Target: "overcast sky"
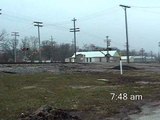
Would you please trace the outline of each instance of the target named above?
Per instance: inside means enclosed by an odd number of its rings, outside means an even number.
[[[58,43],[72,43],[73,37],[73,33],[69,33],[69,29],[73,27],[73,22],[71,21],[74,17],[77,19],[76,26],[80,28],[80,32],[77,35],[77,42],[78,46],[83,46],[83,44],[94,44],[98,46],[105,47],[106,45],[104,42],[105,37],[108,36],[111,41],[111,47],[117,47],[121,49],[125,49],[125,45],[126,41],[125,36],[125,31],[124,10],[118,5],[122,4],[131,6],[131,8],[127,9],[128,17],[128,24],[129,40],[130,50],[134,49],[139,50],[142,48],[149,52],[150,51],[158,52],[158,43],[160,40],[160,0],[97,0],[0,0],[0,6],[2,14],[0,17],[0,30],[5,29],[9,34],[15,31],[19,32],[20,35],[19,39],[20,39],[26,36],[37,36],[37,27],[33,27],[33,21],[40,21],[44,23],[44,27],[41,28],[41,40],[49,40],[52,34],[54,40]]]

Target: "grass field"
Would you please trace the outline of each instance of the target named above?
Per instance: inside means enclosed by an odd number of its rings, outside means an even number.
[[[24,113],[30,111],[34,111],[40,107],[44,105],[50,105],[54,107],[54,108],[58,108],[70,110],[85,111],[94,111],[86,117],[86,119],[93,119],[97,116],[104,117],[108,117],[118,113],[124,108],[128,111],[133,110],[138,106],[140,102],[149,99],[153,101],[160,98],[157,98],[158,93],[156,92],[160,90],[159,84],[151,84],[155,82],[160,82],[160,74],[145,72],[133,71],[129,71],[131,72],[126,72],[126,74],[122,76],[117,73],[82,73],[58,74],[44,73],[28,75],[8,74],[0,74],[0,120],[17,120],[22,112]],[[142,95],[144,99],[131,100],[129,97],[132,95]],[[109,93],[114,93],[118,95],[126,93],[128,98],[123,98],[124,96],[115,97],[112,101],[113,96]]]

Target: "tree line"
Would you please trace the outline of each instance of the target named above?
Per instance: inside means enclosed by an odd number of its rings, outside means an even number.
[[[2,31],[0,35],[0,62],[14,62],[14,50],[16,47],[16,53],[17,62],[30,61],[32,62],[36,60],[39,60],[39,49],[38,38],[33,36],[28,37],[24,37],[23,39],[15,41],[15,39],[10,39],[5,31]],[[42,41],[40,49],[41,50],[42,60],[50,60],[53,62],[64,62],[65,60],[65,58],[70,57],[73,55],[74,50],[73,50],[74,48],[72,44],[65,43],[61,44],[57,44],[55,41],[49,40],[44,40],[46,41]]]
[[[16,54],[17,52],[16,59],[17,57],[17,62],[31,61],[32,62],[36,60],[39,60],[39,47],[38,38],[33,36],[27,37],[25,37],[22,39],[15,41],[15,39],[12,39],[7,36],[9,36],[6,31],[3,30],[0,34],[0,62],[14,62],[14,50],[16,47]],[[43,61],[48,60],[49,60],[52,62],[64,62],[65,60],[65,58],[71,57],[74,53],[74,44],[65,43],[61,44],[59,44],[52,40],[44,40],[46,41],[42,41],[40,49],[41,51],[42,59]],[[82,48],[79,48],[77,45],[77,51],[95,51],[100,50],[98,51],[106,50],[106,48],[97,46],[98,45],[92,44],[84,44]],[[152,51],[147,53],[147,52],[140,50],[139,51],[135,50],[131,50],[129,54],[132,56],[156,56]],[[126,56],[126,50],[121,50],[115,47],[111,49],[113,50],[117,50],[121,55],[122,56]]]

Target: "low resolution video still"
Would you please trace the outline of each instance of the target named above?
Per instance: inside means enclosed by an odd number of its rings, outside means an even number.
[[[150,1],[142,0],[65,0],[0,0],[0,120],[160,120],[160,0],[155,0]]]

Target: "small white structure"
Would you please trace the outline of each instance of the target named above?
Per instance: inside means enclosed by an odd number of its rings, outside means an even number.
[[[143,56],[134,56],[134,62],[139,63],[141,63],[146,61],[146,57],[145,56],[141,57]]]
[[[122,63],[123,62],[127,62],[127,56],[121,56]],[[130,62],[134,62],[134,56],[129,56],[129,60]]]
[[[77,62],[91,63],[94,62],[106,62],[107,57],[104,55],[107,55],[107,51],[89,51],[85,52],[77,52],[76,54],[76,58]],[[114,50],[115,51],[109,51],[110,58],[109,61],[112,62],[117,61],[119,60],[119,56],[118,52]],[[73,57],[67,58],[66,57],[65,62],[74,62],[75,60],[75,55],[71,56]]]
[[[156,62],[156,58],[153,56],[151,57],[145,57],[146,59],[145,58],[146,61],[144,62]]]

